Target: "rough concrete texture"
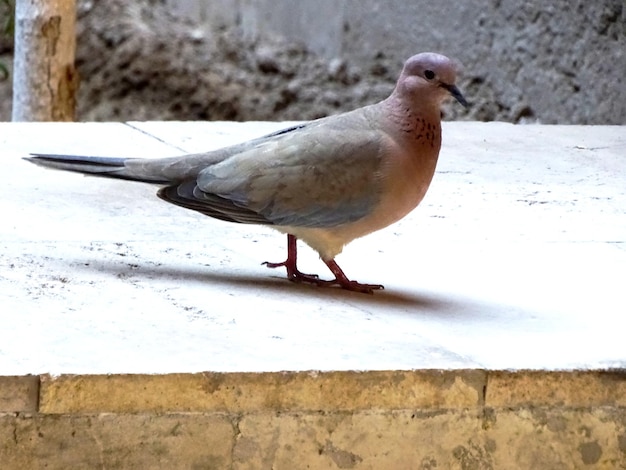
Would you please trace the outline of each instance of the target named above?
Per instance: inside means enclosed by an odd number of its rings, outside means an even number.
[[[39,377],[35,376],[0,376],[0,413],[5,412],[33,412],[37,411],[39,402]]]
[[[626,101],[617,97],[624,96],[626,85],[623,72],[626,68],[625,14],[621,0],[605,0],[594,2],[560,0],[548,2],[520,2],[504,0],[453,2],[405,2],[398,0],[382,3],[375,0],[349,0],[353,7],[345,11],[349,26],[344,42],[347,57],[363,57],[366,51],[376,51],[397,59],[410,54],[417,48],[439,50],[460,60],[465,68],[461,84],[474,106],[464,117],[459,110],[450,109],[450,116],[482,120],[537,121],[544,123],[590,124],[597,123],[626,124]],[[379,13],[384,18],[380,29],[372,21]]]
[[[626,375],[624,369],[615,371],[577,372],[554,371],[549,374],[536,371],[529,371],[517,373],[503,372],[490,372],[485,393],[485,401],[494,407],[555,406],[575,407],[580,406],[613,406],[626,407]]]
[[[230,464],[235,434],[232,418],[217,414],[167,414],[163,415],[145,414],[113,415],[109,414],[48,416],[44,415],[0,415],[0,461],[3,469],[143,469],[225,469],[232,468]]]
[[[47,414],[109,412],[222,411],[232,413],[275,411],[323,410],[331,412],[377,409],[396,409],[413,408],[428,409],[469,408],[482,405],[486,379],[485,371],[478,370],[449,371],[433,371],[303,372],[257,373],[216,373],[153,375],[110,375],[43,377],[41,386],[40,411]]]
[[[41,407],[38,412],[0,414],[0,461],[3,469],[34,468],[63,469],[67,468],[272,469],[439,469],[626,469],[626,376],[624,371],[568,372],[414,371],[274,374],[173,374],[161,376],[81,376],[41,377]],[[205,411],[181,412],[173,388],[183,391],[194,387],[193,398]],[[431,397],[449,395],[454,388],[469,391],[447,401],[414,400],[407,391]],[[240,405],[228,410],[221,404],[225,395],[236,397]],[[46,396],[54,388],[56,393],[52,413],[46,412]],[[497,391],[504,385],[515,393],[503,400]],[[339,393],[347,394],[340,407],[334,406]],[[485,393],[476,393],[476,386],[484,387]],[[271,399],[278,396],[293,397],[278,401]],[[96,408],[92,396],[99,394]],[[154,402],[164,403],[164,407],[154,407]],[[399,393],[406,381],[411,385]],[[354,408],[348,402],[356,396]],[[128,397],[135,402],[129,408]]]
[[[615,0],[591,2],[560,0],[547,4],[499,0],[462,2],[419,2],[360,0],[314,2],[314,7],[296,0],[242,2],[235,0],[200,2],[193,0],[171,0],[168,5],[152,0],[134,2],[81,0],[79,6],[77,65],[82,78],[78,114],[80,120],[187,120],[202,119],[265,120],[310,119],[375,102],[389,94],[404,59],[417,52],[434,49],[457,58],[465,66],[460,85],[474,106],[468,111],[450,105],[444,110],[448,118],[490,121],[598,124],[626,124],[625,82],[626,50],[623,1]],[[0,82],[0,119],[8,120],[10,113],[10,81]],[[2,59],[10,65],[10,57]]]
[[[503,0],[453,2],[356,0],[305,2],[297,0],[259,0],[251,3],[234,0],[216,0],[209,3],[198,0],[167,0],[172,7],[188,18],[201,18],[211,25],[238,25],[249,38],[261,38],[270,31],[306,45],[328,59],[343,57],[359,65],[370,64],[376,72],[392,67],[417,51],[436,50],[459,59],[466,68],[462,84],[474,105],[470,111],[447,110],[454,118],[509,121],[536,120],[545,123],[603,123],[624,124],[626,117],[626,104],[623,98],[626,88],[623,73],[626,68],[626,21],[623,2],[619,0],[592,2],[560,0],[548,2],[519,2]]]

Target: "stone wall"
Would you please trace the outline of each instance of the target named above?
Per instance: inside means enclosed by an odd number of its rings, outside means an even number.
[[[445,469],[614,469],[626,467],[626,383],[623,371],[585,372],[507,372],[472,370],[440,371],[417,371],[262,373],[81,376],[0,377],[0,460],[3,469],[41,468],[54,469],[79,468],[137,469],[152,468],[185,469],[417,469],[422,470]]]
[[[622,0],[525,2],[501,0],[455,2],[451,0],[437,2],[393,0],[356,0],[303,2],[299,0],[217,0],[210,2],[199,0],[166,0],[180,14],[216,25],[238,25],[247,37],[257,37],[270,31],[294,41],[302,41],[310,48],[328,58],[343,57],[368,63],[383,55],[398,63],[418,51],[433,50],[453,56],[464,64],[465,74],[462,83],[466,93],[480,110],[475,116],[482,120],[537,121],[544,123],[626,124],[626,15]],[[462,111],[452,110],[451,118]]]

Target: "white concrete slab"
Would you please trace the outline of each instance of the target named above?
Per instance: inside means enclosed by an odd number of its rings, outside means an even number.
[[[350,276],[361,281],[384,283],[387,289],[372,296],[292,284],[284,279],[284,272],[261,267],[263,260],[281,261],[285,255],[285,237],[267,228],[222,223],[159,201],[153,186],[44,170],[20,160],[30,151],[121,156],[164,156],[210,148],[270,132],[286,123],[233,123],[23,124],[0,123],[1,166],[4,178],[0,200],[0,375],[39,373],[159,373],[168,372],[456,368],[543,369],[626,367],[626,244],[626,127],[517,126],[495,123],[446,123],[439,170],[424,204],[400,223],[349,245],[338,261]],[[311,250],[302,248],[303,269],[327,276],[325,269]]]

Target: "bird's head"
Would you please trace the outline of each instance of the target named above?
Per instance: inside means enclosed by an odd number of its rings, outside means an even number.
[[[460,91],[455,85],[457,69],[457,65],[448,57],[434,53],[428,52],[415,55],[406,61],[397,83],[395,92],[400,93],[402,97],[417,103],[434,102],[438,105],[448,96],[452,95],[462,106],[467,107],[468,103]]]

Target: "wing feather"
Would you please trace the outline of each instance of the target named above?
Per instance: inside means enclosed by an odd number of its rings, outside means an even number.
[[[297,127],[259,139],[252,145],[243,147],[236,153],[199,171],[195,179],[172,185],[160,191],[159,195],[168,201],[213,217],[234,222],[301,227],[331,227],[355,221],[370,213],[379,200],[381,187],[380,179],[382,160],[382,134],[357,115],[348,120],[339,121],[332,125],[328,122]]]

